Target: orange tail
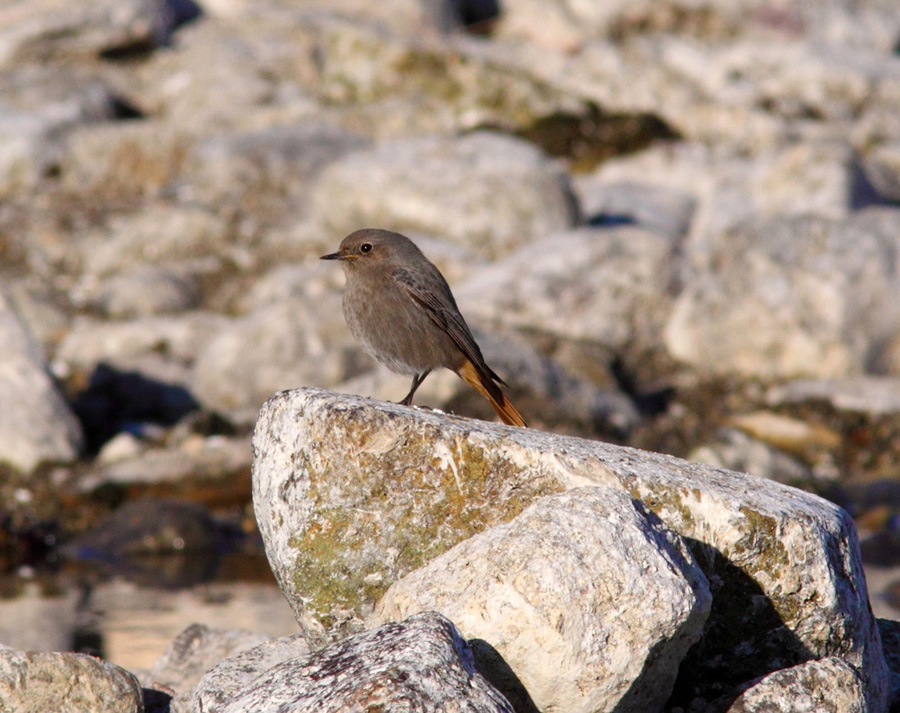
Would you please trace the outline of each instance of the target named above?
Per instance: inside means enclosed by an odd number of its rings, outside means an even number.
[[[505,424],[526,427],[525,421],[507,397],[493,381],[485,385],[484,378],[471,361],[466,360],[461,368],[457,372],[460,377],[488,400],[500,418]]]

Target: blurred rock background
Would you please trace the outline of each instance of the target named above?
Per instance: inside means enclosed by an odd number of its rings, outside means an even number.
[[[443,270],[494,368],[509,382],[514,401],[533,427],[622,443],[762,475],[823,494],[851,511],[860,530],[876,614],[900,619],[900,232],[900,7],[892,0],[819,0],[801,5],[764,0],[678,0],[587,3],[570,0],[489,0],[119,1],[11,0],[0,7],[0,567],[4,607],[21,607],[24,591],[38,613],[1,616],[0,642],[19,646],[49,598],[65,602],[67,641],[48,640],[46,648],[110,649],[92,618],[115,578],[143,591],[198,591],[229,600],[242,585],[271,582],[249,505],[249,435],[260,405],[277,390],[312,385],[398,401],[408,381],[377,368],[352,341],[340,311],[341,271],[317,260],[356,227],[385,227],[408,233]],[[490,419],[490,407],[448,372],[426,380],[416,403]]]

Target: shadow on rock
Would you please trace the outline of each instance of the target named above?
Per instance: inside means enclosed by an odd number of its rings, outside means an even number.
[[[666,709],[681,706],[687,709],[696,698],[710,702],[710,713],[727,710],[748,684],[770,673],[817,658],[789,628],[777,610],[775,604],[765,593],[757,582],[715,548],[696,540],[685,538],[690,548],[707,577],[713,594],[711,611],[701,638],[689,651],[682,663]]]
[[[511,703],[517,713],[539,713],[539,710],[522,682],[500,653],[487,641],[477,638],[468,640],[473,653],[477,670]]]

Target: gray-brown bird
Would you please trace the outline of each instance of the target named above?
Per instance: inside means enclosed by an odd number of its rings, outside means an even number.
[[[525,421],[500,388],[505,383],[487,364],[459,309],[446,281],[438,269],[411,240],[400,234],[380,229],[363,229],[346,236],[336,253],[325,255],[320,259],[341,261],[347,277],[343,301],[343,311],[351,332],[367,353],[394,372],[413,376],[409,394],[399,403],[410,406],[416,390],[433,369],[445,366],[487,398],[504,423],[525,427]]]

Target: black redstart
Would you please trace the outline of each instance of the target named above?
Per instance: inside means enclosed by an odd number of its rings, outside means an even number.
[[[395,372],[413,376],[411,390],[400,404],[411,405],[415,391],[433,369],[444,367],[456,372],[461,378],[488,399],[504,423],[525,427],[525,421],[498,386],[505,383],[486,363],[459,309],[444,277],[412,241],[400,234],[380,229],[362,229],[343,239],[338,252],[324,256],[320,259],[341,260],[347,277],[343,301],[343,311],[351,332],[368,354]]]

